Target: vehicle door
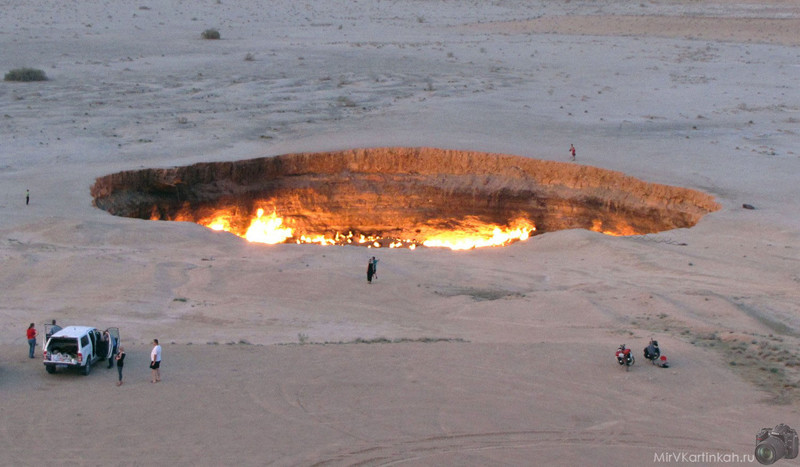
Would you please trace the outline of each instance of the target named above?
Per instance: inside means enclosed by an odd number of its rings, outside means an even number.
[[[42,343],[42,349],[43,353],[46,349],[47,343],[49,341],[49,337],[52,333],[50,328],[53,326],[50,324],[45,324],[44,327],[44,337],[45,338],[41,339]]]
[[[93,329],[89,331],[91,343],[92,348],[89,357],[92,363],[100,357],[97,354],[99,348],[100,350],[102,337],[100,333],[97,329]]]
[[[49,339],[54,333],[53,329],[54,325],[52,324],[48,323],[44,324],[44,337],[42,340],[42,351],[46,350],[46,346]],[[61,328],[56,326],[56,330],[60,330]]]
[[[115,351],[118,351],[119,347],[121,344],[119,329],[116,327],[112,327],[105,330],[109,333],[111,340],[110,344],[109,342],[108,350],[107,354],[105,358],[107,359],[113,356]]]
[[[79,342],[78,351],[83,356],[84,366],[87,359],[91,359],[91,355],[93,351],[91,350],[92,344],[92,337],[91,333],[85,334],[77,339]]]

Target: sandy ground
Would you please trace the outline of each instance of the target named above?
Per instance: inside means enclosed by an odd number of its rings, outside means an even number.
[[[340,1],[69,2],[0,0],[0,70],[40,67],[51,79],[40,83],[0,83],[0,318],[0,463],[6,465],[62,464],[97,465],[649,465],[669,454],[684,462],[753,454],[755,433],[764,426],[800,424],[800,304],[800,202],[797,197],[800,50],[796,33],[800,10],[795,1],[592,2]],[[567,161],[570,142],[578,148],[578,163],[619,170],[647,181],[699,189],[714,195],[723,207],[691,228],[621,239],[581,230],[548,233],[509,247],[467,252],[255,245],[196,225],[115,218],[92,207],[89,189],[95,178],[115,171],[301,152],[382,146],[425,146],[483,151]],[[129,352],[125,386],[115,387],[115,371],[96,368],[91,375],[46,374],[39,359],[28,359],[24,330],[56,318],[60,323],[119,327]],[[148,343],[156,336],[164,345],[163,382],[149,384]],[[653,335],[674,365],[664,370],[646,365],[640,351]],[[629,373],[615,365],[612,352],[620,342],[632,347],[639,359]],[[366,259],[380,257],[379,278],[369,287],[363,277]],[[201,40],[202,30],[218,27],[222,41]]]

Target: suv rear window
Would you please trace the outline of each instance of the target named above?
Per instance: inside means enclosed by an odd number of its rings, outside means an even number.
[[[81,341],[81,346],[84,347],[88,346],[89,342],[88,336],[82,336]]]
[[[56,352],[64,354],[77,354],[78,350],[77,339],[75,338],[51,338],[48,350],[51,354],[52,353]]]

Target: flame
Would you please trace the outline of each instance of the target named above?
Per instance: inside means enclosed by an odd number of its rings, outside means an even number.
[[[310,237],[305,235],[301,235],[301,237],[297,241],[298,244],[303,243],[317,243],[321,245],[334,245],[338,242],[334,239],[327,238],[323,235],[318,235]]]
[[[285,241],[293,235],[292,229],[287,227],[282,228],[283,219],[277,216],[275,212],[263,218],[264,210],[260,208],[257,211],[257,217],[252,220],[244,237],[251,242],[274,244],[281,243]]]
[[[221,216],[217,216],[207,223],[202,224],[209,228],[216,231],[225,231],[230,232],[231,228],[230,221],[228,217],[224,215],[219,215]]]
[[[231,232],[252,242],[274,244],[290,241],[323,245],[337,245],[356,244],[370,248],[405,248],[414,249],[418,246],[449,248],[455,250],[465,250],[484,247],[506,245],[515,241],[526,240],[536,229],[535,224],[524,218],[518,218],[506,226],[488,224],[475,217],[470,216],[457,222],[450,222],[445,228],[441,224],[429,225],[420,225],[418,239],[389,238],[350,232],[345,233],[323,234],[303,232],[295,236],[294,229],[284,225],[284,218],[279,216],[275,211],[268,215],[264,215],[264,208],[258,208],[246,231],[236,221],[236,213],[229,211],[220,211],[209,217],[195,221],[199,224],[217,231]]]
[[[455,250],[464,250],[483,247],[496,246],[503,246],[515,241],[522,241],[528,239],[531,232],[535,231],[535,225],[526,219],[520,218],[514,221],[509,227],[504,229],[500,226],[484,224],[473,218],[469,218],[461,223],[458,228],[448,232],[442,232],[428,238],[421,243],[427,247],[445,247]]]
[[[592,220],[592,226],[589,230],[611,236],[628,236],[637,235],[638,233],[634,228],[627,224],[622,222],[619,222],[614,230],[604,229],[602,221],[598,219]]]

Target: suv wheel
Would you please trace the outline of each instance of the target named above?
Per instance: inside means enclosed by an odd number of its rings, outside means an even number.
[[[83,375],[89,375],[91,371],[91,361],[87,361],[86,365],[84,366],[82,371]]]

